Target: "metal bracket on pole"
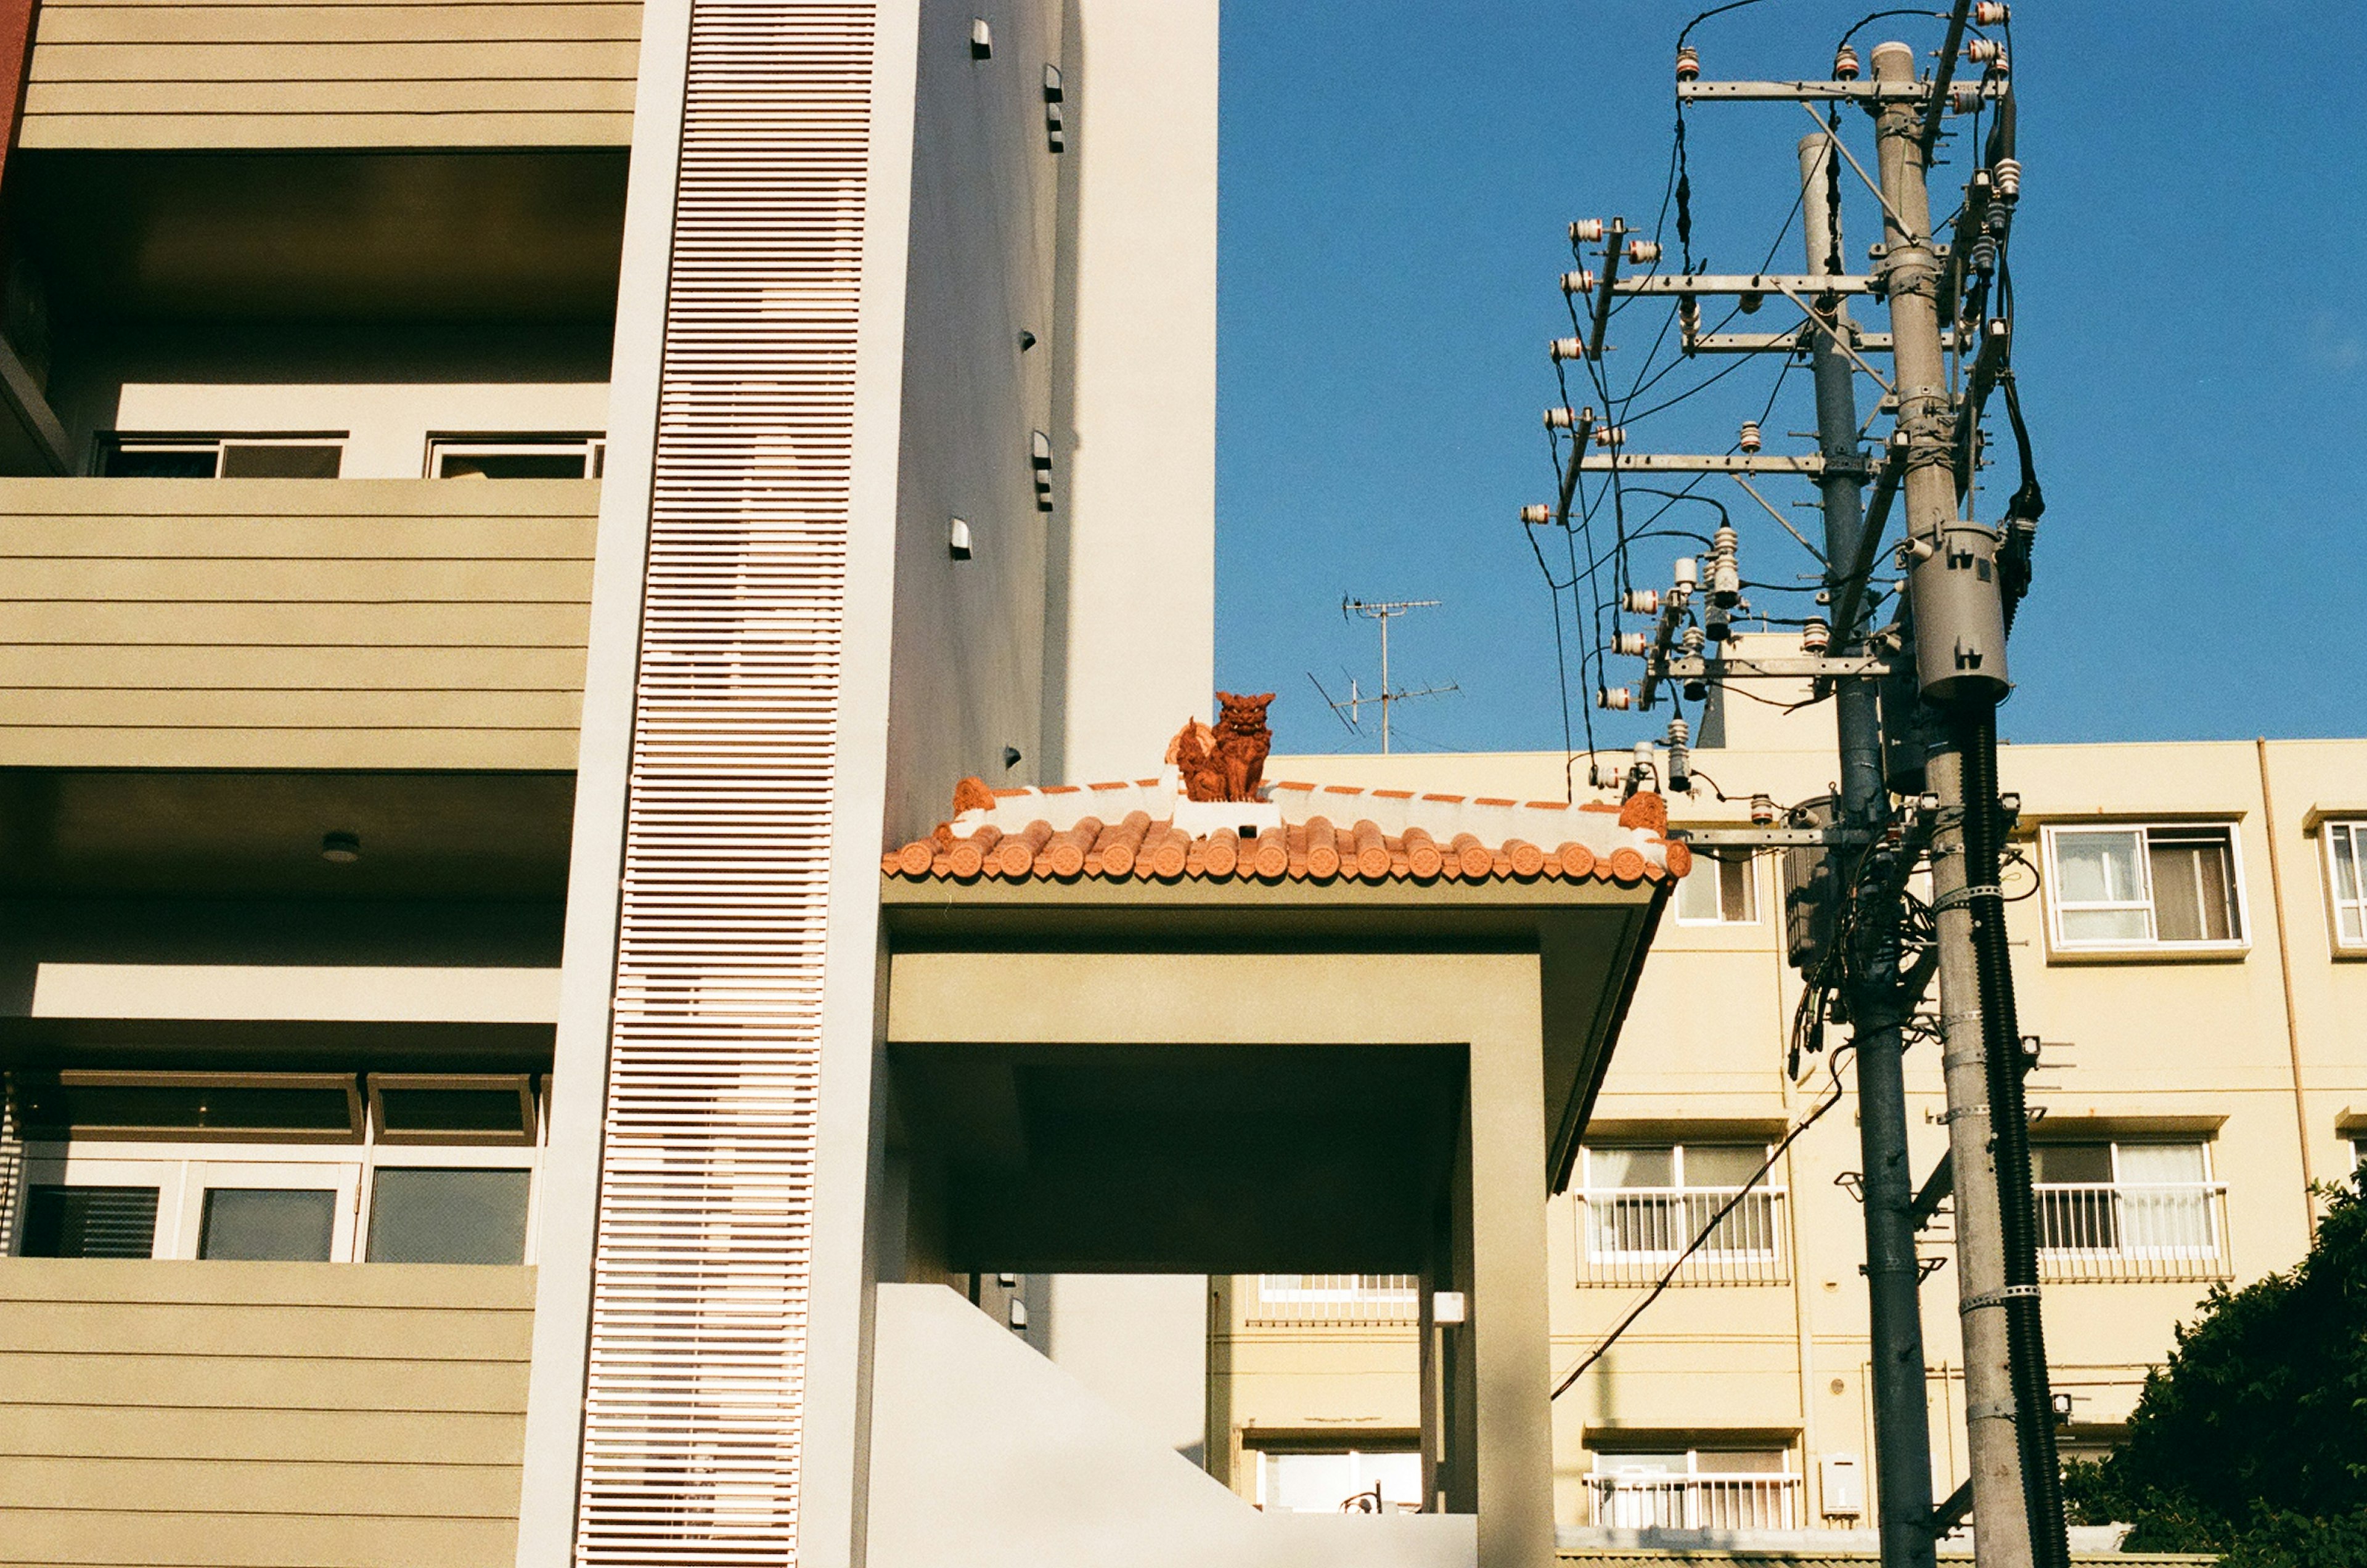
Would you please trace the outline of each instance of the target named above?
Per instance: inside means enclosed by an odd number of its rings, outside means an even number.
[[[1664,674],[1675,680],[1704,680],[1747,678],[1884,678],[1893,671],[1886,657],[1768,657],[1750,659],[1680,657],[1668,660]]]
[[[1820,455],[1792,456],[1730,454],[1637,454],[1620,452],[1584,457],[1580,466],[1589,472],[1772,474],[1821,478],[1827,474],[1852,471],[1846,465],[1830,464]]]
[[[1670,829],[1670,836],[1688,844],[1725,848],[1805,848],[1855,845],[1870,842],[1874,836],[1868,829],[1839,827],[1792,829],[1753,827],[1727,829]]]
[[[1935,1215],[1941,1202],[1953,1194],[1953,1152],[1942,1154],[1939,1162],[1916,1194],[1909,1207],[1908,1216],[1916,1230],[1920,1231],[1927,1227]]]
[[[1870,276],[1813,276],[1788,274],[1733,275],[1678,274],[1644,276],[1614,281],[1611,291],[1621,296],[1676,295],[1684,296],[1713,295],[1757,296],[1778,293],[1867,295],[1878,292],[1879,279]]]
[[[1960,1525],[1969,1516],[1973,1504],[1972,1482],[1968,1479],[1957,1486],[1946,1500],[1933,1509],[1929,1521],[1929,1529],[1935,1537],[1944,1536]]]
[[[1931,85],[1923,82],[1896,83],[1874,81],[1744,81],[1716,82],[1697,80],[1676,85],[1680,102],[1853,101],[1871,105],[1885,102],[1923,103],[1931,94]],[[1978,89],[1983,98],[1999,99],[2006,93],[2003,81],[1983,81]]]

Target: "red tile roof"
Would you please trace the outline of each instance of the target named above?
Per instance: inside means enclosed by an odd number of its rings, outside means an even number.
[[[1630,885],[1687,874],[1692,852],[1666,836],[1666,807],[1658,795],[1638,794],[1624,805],[1545,803],[1356,789],[1277,782],[1252,803],[1197,803],[1185,800],[1170,779],[994,791],[992,807],[964,811],[932,834],[883,855],[883,874],[915,880],[1042,879],[1334,881],[1603,880]]]

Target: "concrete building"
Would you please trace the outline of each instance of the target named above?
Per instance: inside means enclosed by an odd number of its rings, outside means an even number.
[[[2021,1017],[2044,1043],[2031,1087],[2053,1387],[2068,1404],[2067,1454],[2102,1452],[2210,1284],[2239,1284],[2293,1264],[2308,1245],[2312,1183],[2344,1178],[2367,1147],[2367,972],[2357,855],[2367,826],[2367,741],[2010,746],[2000,781],[2022,800],[2010,885]],[[1845,1100],[1788,1148],[1659,1297],[1555,1405],[1556,1517],[1566,1543],[1751,1544],[1807,1552],[1872,1548],[1870,1410],[1856,1132]],[[1595,1348],[1795,1126],[1831,1094],[1832,1055],[1790,1056],[1800,980],[1787,965],[1781,857],[1701,854],[1654,942],[1629,1026],[1589,1126],[1579,1179],[1553,1201],[1549,1232],[1557,1380]],[[1419,1391],[1410,1280],[1259,1276],[1218,1281],[1211,1294],[1211,1445],[1217,1472],[1265,1506],[1332,1507],[1356,1489],[1401,1496]],[[1680,826],[1739,823],[1754,793],[1789,805],[1829,793],[1834,761],[1829,709],[1775,720],[1735,705],[1724,748],[1695,752],[1697,788],[1670,806]],[[1283,758],[1278,775],[1553,799],[1562,795],[1565,760],[1558,754]],[[1942,1275],[1924,1292],[1935,1497],[1965,1479],[1965,1402],[1952,1289]],[[1946,1149],[1937,1048],[1925,1042],[1908,1053],[1912,1156],[1919,1181]],[[1919,1248],[1931,1269],[1950,1268],[1951,1233],[1943,1206]]]
[[[244,1563],[1535,1563],[1554,1549],[1545,1199],[1569,1175],[1648,943],[1687,855],[1652,812],[1279,793],[1188,800],[1163,749],[1207,703],[1211,662],[1216,3],[1142,0],[119,6],[9,9],[23,96],[7,147],[0,439],[0,1557],[38,1562]],[[1159,1413],[1200,1404],[1200,1280],[1284,1269],[1410,1274],[1434,1325],[1418,1443],[1426,1514],[1307,1521],[1258,1511],[1211,1480]],[[1184,1292],[1190,1340],[1161,1404],[1116,1347]]]

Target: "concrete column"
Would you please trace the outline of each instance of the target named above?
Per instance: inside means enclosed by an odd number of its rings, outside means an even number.
[[[1458,1337],[1467,1344],[1476,1423],[1478,1568],[1542,1568],[1555,1560],[1546,1225],[1546,1131],[1541,1035],[1534,1028],[1472,1043],[1469,1094],[1469,1323]]]

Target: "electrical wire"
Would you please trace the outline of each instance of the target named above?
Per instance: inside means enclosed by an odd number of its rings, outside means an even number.
[[[1839,1074],[1842,1058],[1851,1053],[1851,1047],[1843,1046],[1828,1061],[1831,1088],[1826,1098],[1795,1123],[1772,1146],[1765,1161],[1706,1222],[1679,1256],[1670,1264],[1642,1299],[1555,1385],[1549,1397],[1556,1400],[1571,1388],[1586,1371],[1602,1359],[1630,1326],[1670,1288],[1682,1268],[1716,1233],[1722,1223],[1755,1188],[1791,1145],[1846,1097]]]

